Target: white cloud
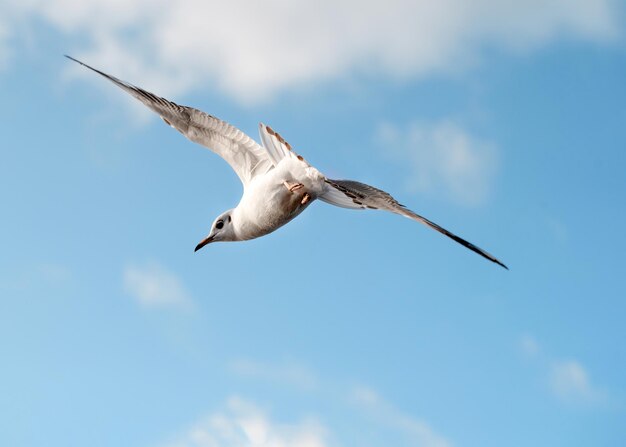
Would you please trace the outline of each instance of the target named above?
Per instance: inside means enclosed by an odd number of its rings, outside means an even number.
[[[39,270],[43,278],[50,284],[68,284],[72,280],[73,276],[72,271],[66,266],[61,264],[55,263],[44,263],[39,266]]]
[[[565,401],[588,402],[598,402],[604,400],[604,393],[593,385],[590,380],[587,370],[578,362],[574,360],[560,360],[552,363],[550,373],[550,377],[552,389],[557,396]]]
[[[539,345],[537,341],[533,336],[528,334],[524,334],[520,339],[520,347],[525,354],[531,357],[536,356],[540,351]]]
[[[187,307],[191,304],[191,300],[180,280],[177,276],[156,262],[151,262],[141,265],[129,265],[124,269],[123,276],[123,282],[125,291],[136,299],[142,306],[149,307]]]
[[[363,386],[350,387],[331,381],[320,381],[317,375],[309,369],[297,364],[290,363],[282,364],[261,363],[248,360],[238,360],[230,363],[230,369],[237,374],[249,378],[293,385],[315,394],[316,398],[324,397],[326,401],[348,403],[352,409],[358,409],[357,416],[362,426],[366,424],[372,429],[384,432],[386,437],[397,438],[401,445],[407,444],[422,447],[450,447],[451,443],[441,435],[437,433],[424,421],[414,417],[400,410],[371,388]]]
[[[3,70],[5,68],[7,60],[9,59],[9,47],[8,42],[9,34],[9,30],[7,25],[2,17],[0,17],[0,70]]]
[[[306,419],[296,423],[277,423],[270,419],[265,412],[252,403],[236,397],[229,399],[225,410],[213,414],[201,420],[166,447],[324,447],[328,446],[328,430],[318,422],[311,419]]]
[[[74,273],[69,266],[53,261],[44,261],[30,264],[22,268],[12,269],[7,268],[2,271],[0,275],[0,291],[4,291],[11,292],[38,289],[62,289],[66,290],[74,285],[75,281]],[[60,297],[64,295],[56,295]]]
[[[379,423],[401,431],[413,441],[418,447],[450,447],[451,443],[441,435],[437,433],[424,421],[413,417],[401,411],[385,400],[380,395],[370,388],[364,387],[356,387],[352,393],[352,401],[360,408],[366,411]]]
[[[581,362],[572,359],[566,360],[560,359],[546,354],[539,356],[542,351],[541,347],[537,340],[529,334],[525,334],[520,339],[520,348],[523,353],[533,358],[543,370],[548,379],[549,387],[553,394],[564,402],[569,403],[584,403],[588,404],[605,402],[607,397],[607,393],[591,382],[588,372]]]
[[[414,191],[436,195],[441,194],[459,203],[469,206],[475,206],[484,202],[488,197],[492,187],[493,179],[498,167],[498,153],[495,144],[473,136],[452,121],[446,120],[434,123],[412,122],[406,130],[391,124],[382,124],[378,130],[378,137],[386,152],[394,154],[410,169],[410,177],[407,183],[408,188]]]
[[[304,366],[294,363],[287,363],[277,364],[265,363],[244,359],[238,359],[230,363],[230,368],[234,373],[244,377],[282,383],[287,383],[297,387],[310,390],[316,388],[318,384],[318,380],[314,373]]]
[[[278,92],[329,80],[363,74],[404,79],[463,69],[479,60],[485,47],[513,51],[530,51],[564,38],[603,42],[615,37],[619,30],[618,2],[613,0],[478,0],[471,2],[460,0],[389,0],[383,3],[352,0],[320,0],[316,2],[294,2],[286,0],[208,2],[201,0],[25,0],[0,6],[0,16],[14,15],[8,34],[37,18],[76,41],[67,51],[107,70],[165,94],[181,93],[196,87],[224,92],[246,103],[270,98]]]
[[[409,445],[419,447],[451,447],[451,442],[435,431],[424,421],[401,411],[371,388],[363,386],[355,387],[330,381],[321,381],[308,369],[296,368],[297,374],[285,373],[285,368],[262,363],[240,360],[229,366],[237,373],[254,379],[269,380],[279,380],[300,386],[304,385],[318,403],[322,400],[325,411],[338,405],[345,410],[344,415],[360,433],[362,427],[367,426],[369,431],[382,439],[389,439],[392,445]],[[290,418],[279,422],[270,418],[268,411],[249,401],[238,397],[230,397],[224,409],[204,417],[164,445],[164,447],[321,447],[339,444],[328,428],[309,412],[307,418]],[[350,424],[336,420],[337,425],[349,432],[337,434],[340,439],[350,435]],[[290,405],[289,414],[294,415],[294,409]],[[311,402],[308,398],[299,402]],[[338,417],[341,412],[332,412]]]
[[[569,239],[569,234],[568,229],[564,222],[554,217],[547,217],[546,219],[547,227],[550,231],[554,237],[557,242],[561,244],[566,244]]]

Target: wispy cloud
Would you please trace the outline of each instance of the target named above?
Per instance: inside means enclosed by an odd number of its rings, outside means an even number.
[[[232,397],[228,401],[225,409],[210,415],[199,421],[165,447],[325,447],[329,445],[327,440],[329,436],[328,430],[320,423],[314,419],[305,419],[296,423],[277,423],[270,418],[267,413],[252,402],[236,397]]]
[[[8,26],[4,17],[0,17],[0,70],[4,69],[7,61],[9,58],[9,46],[8,44],[9,30]]]
[[[520,339],[520,348],[524,354],[534,359],[544,371],[550,389],[555,396],[564,402],[574,404],[580,404],[584,403],[588,404],[605,402],[608,397],[606,391],[591,382],[589,373],[586,368],[580,361],[571,359],[566,360],[544,353],[536,339],[529,334],[525,334]]]
[[[295,363],[283,363],[277,364],[260,362],[246,359],[238,359],[231,362],[229,366],[234,373],[243,377],[281,383],[287,383],[297,387],[310,390],[315,388],[318,384],[318,380],[315,374],[309,369],[302,365]]]
[[[73,275],[70,269],[65,265],[54,263],[44,263],[39,266],[39,269],[43,277],[47,280],[51,282],[59,283],[63,283],[67,282],[71,280]]]
[[[469,3],[463,0],[390,0],[384,3],[353,0],[321,0],[314,3],[273,0],[262,2],[207,2],[200,0],[28,0],[21,2],[3,2],[0,7],[0,17],[12,17],[5,25],[5,34],[14,34],[37,19],[76,41],[68,51],[98,66],[165,94],[180,93],[199,86],[220,90],[246,103],[272,98],[278,92],[329,80],[363,74],[404,79],[463,69],[480,61],[485,47],[512,51],[530,51],[564,38],[603,42],[618,35],[620,13],[616,13],[618,2],[605,0],[522,2],[479,0]],[[6,53],[7,39],[0,53]]]
[[[312,370],[296,363],[277,363],[259,362],[247,360],[236,360],[229,365],[231,370],[241,376],[256,380],[271,382],[282,387],[286,384],[295,386],[314,395],[317,400],[321,399],[332,406],[337,405],[344,408],[348,417],[356,417],[360,424],[368,426],[371,430],[384,433],[387,438],[394,439],[393,445],[411,445],[421,447],[450,447],[452,443],[439,433],[435,432],[425,420],[413,416],[399,409],[386,399],[378,392],[368,386],[348,384],[334,380],[326,380],[320,377]]]
[[[486,200],[491,191],[494,176],[498,166],[498,152],[494,143],[473,136],[456,123],[446,120],[434,123],[414,122],[404,129],[389,123],[381,124],[378,130],[378,138],[387,153],[393,153],[408,166],[410,171],[407,183],[409,189],[425,193],[444,196],[464,205],[475,206]]]
[[[179,278],[174,274],[161,265],[155,262],[149,262],[142,264],[133,264],[126,266],[123,272],[123,283],[125,291],[139,302],[141,306],[150,307],[174,307],[185,308],[191,306],[191,298]]]
[[[531,357],[535,356],[540,352],[540,348],[536,338],[529,334],[525,334],[520,337],[519,345],[523,353]]]
[[[12,292],[40,288],[50,291],[51,288],[56,289],[66,289],[74,285],[76,279],[74,273],[68,265],[53,261],[46,261],[33,263],[24,268],[18,268],[14,270],[6,269],[0,273],[0,290],[4,290]]]
[[[562,244],[566,244],[569,238],[568,229],[564,222],[554,217],[547,217],[546,220],[548,230],[551,232],[554,238],[558,243]]]
[[[384,399],[375,391],[367,387],[358,387],[353,390],[351,397],[353,401],[360,409],[365,411],[374,419],[379,423],[394,429],[400,430],[416,445],[420,447],[449,447],[452,445],[448,439],[437,433],[424,421],[416,418],[403,412]]]
[[[552,362],[550,369],[550,381],[553,392],[560,398],[565,401],[572,402],[584,402],[591,403],[604,401],[606,397],[604,392],[591,383],[588,372],[582,364],[575,360],[560,360]]]

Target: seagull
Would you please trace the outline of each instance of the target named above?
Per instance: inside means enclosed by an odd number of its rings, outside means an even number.
[[[158,114],[164,122],[178,131],[190,140],[211,150],[224,159],[239,177],[243,185],[243,195],[237,206],[220,214],[213,222],[209,234],[195,248],[195,252],[212,242],[243,241],[267,235],[294,219],[317,199],[336,206],[351,209],[377,209],[392,212],[424,224],[489,260],[509,270],[507,266],[487,252],[402,205],[387,192],[366,184],[351,180],[337,180],[328,178],[299,155],[283,137],[267,125],[258,124],[262,146],[237,128],[224,121],[195,108],[182,106],[92,67],[70,56],[64,55],[69,59],[104,77]]]

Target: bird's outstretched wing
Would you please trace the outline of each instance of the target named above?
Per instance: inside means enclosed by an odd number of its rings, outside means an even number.
[[[223,158],[238,175],[245,187],[256,175],[263,174],[272,169],[273,164],[266,150],[250,137],[235,127],[215,117],[194,108],[179,105],[94,68],[78,60],[66,55],[67,58],[76,62],[106,78],[141,102],[153,111],[160,115],[166,123],[177,130],[190,140],[208,148]]]
[[[388,211],[410,218],[428,226],[491,261],[503,267],[508,270],[508,267],[492,255],[473,244],[452,233],[431,221],[415,213],[399,203],[388,193],[369,185],[354,181],[348,180],[338,180],[326,179],[327,188],[326,192],[319,197],[322,201],[341,207],[355,209],[380,209]]]

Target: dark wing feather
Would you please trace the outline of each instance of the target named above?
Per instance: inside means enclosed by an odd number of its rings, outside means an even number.
[[[372,186],[351,180],[338,180],[326,179],[326,183],[330,186],[327,192],[321,195],[320,199],[337,206],[358,209],[380,209],[388,211],[404,216],[422,223],[452,239],[460,244],[508,270],[508,267],[492,255],[473,244],[452,233],[433,222],[419,215],[402,205],[388,193]],[[343,193],[339,196],[337,192]]]

